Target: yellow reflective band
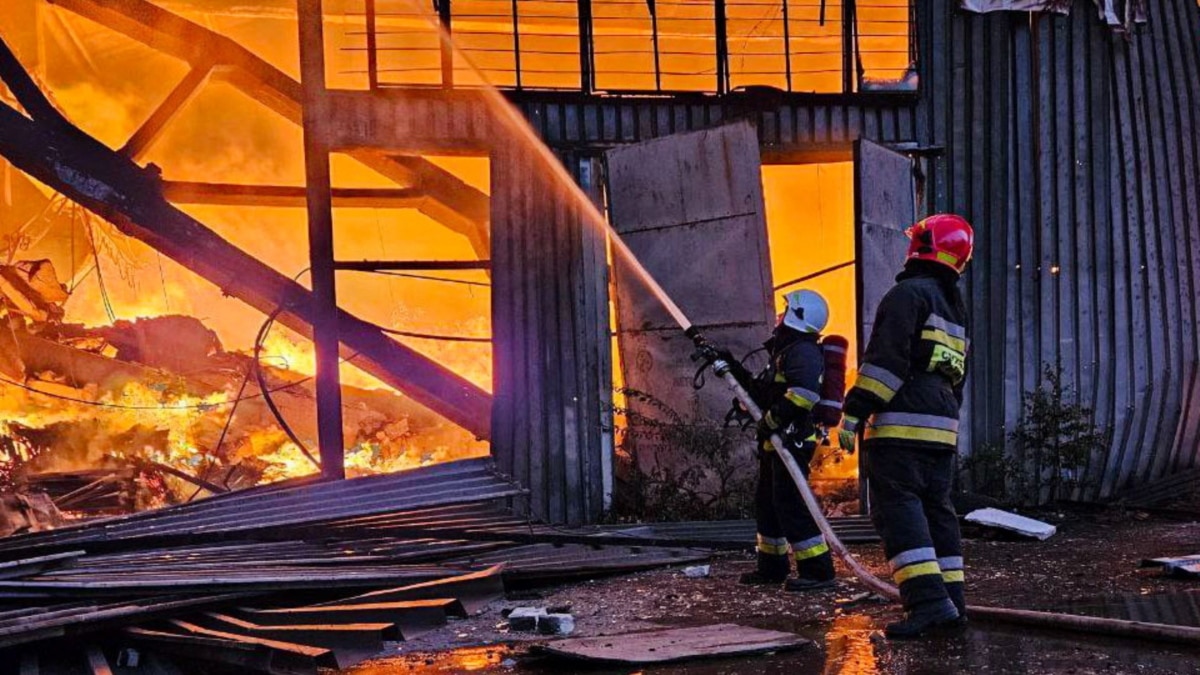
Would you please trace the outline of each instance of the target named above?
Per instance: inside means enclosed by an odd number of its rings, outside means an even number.
[[[856,388],[862,389],[873,394],[879,398],[885,403],[889,402],[895,396],[896,391],[891,389],[881,382],[868,376],[865,376],[860,373],[855,385]]]
[[[942,251],[940,251],[935,254],[939,261],[946,263],[957,268],[959,261],[957,257],[949,253]]]
[[[775,545],[763,542],[759,542],[758,547],[758,551],[769,555],[787,555],[789,548],[787,544],[779,545]]]
[[[942,575],[941,569],[936,561],[928,561],[914,564],[904,567],[895,572],[894,579],[897,584],[901,584],[908,580],[918,576],[933,575]]]
[[[778,429],[780,425],[775,419],[771,412],[767,411],[764,416],[764,420],[769,428],[773,429]]]
[[[964,570],[949,570],[942,573],[944,583],[964,583]]]
[[[812,410],[814,402],[804,397],[792,390],[788,390],[784,397],[793,404],[798,407],[805,410]]]
[[[829,551],[829,547],[824,541],[814,546],[795,552],[795,560],[800,561],[816,557],[826,553]]]
[[[864,435],[864,439],[889,439],[922,441],[957,446],[957,432],[923,427],[895,425],[878,426],[868,425]]]
[[[967,349],[967,342],[965,339],[953,337],[943,330],[925,327],[922,331],[920,338],[944,345],[958,352],[966,354]]]
[[[776,373],[773,380],[777,383],[786,383],[786,376],[782,373]]]

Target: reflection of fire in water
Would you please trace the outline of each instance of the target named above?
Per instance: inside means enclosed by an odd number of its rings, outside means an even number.
[[[865,675],[878,672],[877,659],[871,637],[876,631],[873,620],[867,616],[859,615],[839,616],[826,634],[826,659],[824,671],[825,675]]]
[[[416,655],[383,660],[358,666],[348,671],[349,675],[391,675],[399,673],[447,674],[482,671],[497,666],[512,655],[508,648],[492,646],[490,647],[468,647],[441,652],[429,658],[421,655]]]

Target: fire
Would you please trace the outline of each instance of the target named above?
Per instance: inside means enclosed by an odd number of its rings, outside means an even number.
[[[190,498],[197,486],[153,468],[161,465],[221,488],[236,488],[310,474],[318,469],[268,410],[255,377],[247,378],[264,314],[224,295],[222,290],[4,165],[0,177],[0,242],[8,261],[51,259],[68,291],[60,321],[52,326],[23,322],[17,328],[34,336],[23,344],[19,360],[60,359],[51,365],[6,373],[0,385],[0,468],[22,473],[133,465],[146,469],[145,506]],[[0,29],[57,107],[73,122],[112,148],[122,146],[187,71],[188,66],[40,0],[20,0],[37,18],[14,26],[0,18]],[[304,182],[301,128],[215,77],[175,119],[139,163],[161,166],[164,180],[302,186]],[[358,317],[407,334],[394,337],[486,389],[491,390],[490,287],[484,272],[447,272],[387,277],[360,273],[339,275],[339,303]],[[347,470],[352,474],[387,472],[488,453],[488,446],[355,367],[352,354],[342,364]],[[486,256],[462,236],[412,210],[336,209],[335,234],[338,258],[468,260]],[[304,208],[182,205],[186,211],[256,258],[307,285],[307,222]],[[270,396],[301,443],[315,456],[314,355],[310,341],[276,324],[259,348]],[[97,336],[132,331],[145,340],[154,324],[145,319],[170,321],[183,316],[193,320],[184,337],[210,345],[175,359],[161,352],[151,364]],[[262,21],[212,23],[199,16],[295,77],[296,31],[263,30]],[[395,188],[396,184],[343,155],[333,157],[333,176],[337,187]],[[488,160],[431,158],[486,194]],[[100,379],[77,381],[76,357]]]

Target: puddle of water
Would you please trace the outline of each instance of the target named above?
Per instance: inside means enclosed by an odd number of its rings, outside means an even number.
[[[1162,674],[1200,673],[1200,650],[995,625],[975,624],[964,634],[938,637],[914,642],[889,642],[881,638],[881,623],[868,615],[843,615],[830,622],[806,622],[791,616],[745,622],[756,627],[795,632],[814,640],[815,644],[797,651],[757,656],[709,659],[667,665],[588,668],[551,659],[530,656],[526,645],[497,645],[386,657],[346,671],[345,675],[477,673],[483,675],[522,675],[579,672],[595,675],[793,675],[797,673],[821,673],[825,675],[872,675],[879,673],[938,675],[979,672],[1032,674],[1049,672]],[[1137,596],[1077,606],[1072,611],[1108,612],[1107,617],[1126,612],[1122,617],[1161,621],[1163,616],[1200,622],[1200,591],[1167,600],[1161,597]]]
[[[514,648],[504,644],[482,647],[465,647],[433,653],[417,653],[372,660],[345,671],[343,675],[399,675],[409,673],[420,673],[424,675],[434,675],[468,673],[493,673],[512,672],[521,653]]]

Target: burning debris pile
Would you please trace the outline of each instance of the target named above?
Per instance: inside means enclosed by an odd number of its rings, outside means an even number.
[[[225,351],[217,334],[193,316],[161,316],[92,327],[64,322],[64,308],[70,295],[48,260],[0,266],[0,487],[21,493],[46,492],[66,511],[99,513],[158,506],[190,500],[199,494],[224,492],[316,472],[317,466],[304,441],[317,437],[312,377],[294,369],[306,356],[300,347],[277,333],[256,355]],[[343,396],[348,470],[359,473],[405,469],[448,458],[454,431],[446,422],[389,389],[347,388]]]

